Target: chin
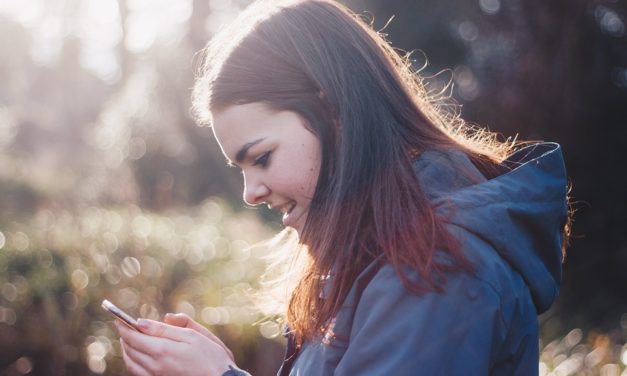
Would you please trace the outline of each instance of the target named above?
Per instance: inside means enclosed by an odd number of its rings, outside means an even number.
[[[302,237],[303,226],[299,224],[294,224],[296,225],[288,226],[293,232],[294,232],[298,235],[299,239]]]
[[[302,234],[302,228],[293,226],[290,226],[290,228],[291,228],[293,232],[297,233],[299,237],[300,238]]]

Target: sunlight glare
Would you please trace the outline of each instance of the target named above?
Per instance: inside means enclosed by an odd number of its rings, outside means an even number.
[[[157,23],[155,19],[139,13],[135,12],[129,15],[126,24],[127,34],[125,40],[125,46],[127,50],[133,53],[141,53],[147,51],[152,45],[156,39]]]
[[[0,2],[0,13],[8,15],[11,18],[17,21],[26,27],[31,28],[38,24],[43,15],[43,1],[39,0],[32,0],[28,1],[20,0],[4,0]]]
[[[182,0],[173,2],[164,0],[153,1],[141,0],[132,0],[128,2],[128,8],[130,12],[126,21],[126,28],[127,34],[124,42],[127,50],[133,53],[143,53],[150,49],[158,37],[175,35],[189,19],[192,13],[192,0]]]
[[[120,23],[120,15],[117,1],[111,0],[89,0],[81,4],[81,15],[76,22],[76,34],[82,41],[82,46],[80,60],[81,65],[85,68],[93,72],[106,82],[113,83],[120,77],[120,66],[116,54],[115,48],[121,41],[123,32]]]

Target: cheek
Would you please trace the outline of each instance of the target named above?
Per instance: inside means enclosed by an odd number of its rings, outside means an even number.
[[[286,189],[293,192],[293,194],[309,199],[313,197],[317,183],[318,171],[316,167],[306,163],[299,164],[293,164],[290,169],[286,170],[287,173],[283,173],[279,180]]]
[[[302,189],[304,193],[308,198],[312,198],[315,192],[316,187],[318,179],[320,167],[320,159],[319,154],[316,149],[310,153],[309,157],[304,165],[304,175],[302,183]]]
[[[299,144],[295,145],[288,151],[284,157],[281,170],[281,181],[285,184],[290,186],[290,190],[292,194],[297,195],[307,200],[313,198],[315,191],[319,174],[320,166],[320,153],[318,143],[311,140],[307,140]]]
[[[278,166],[274,176],[275,188],[284,191],[284,193],[300,197],[308,200],[313,197],[316,187],[319,170],[319,166],[305,153],[302,152],[298,154],[293,154],[287,159],[285,164]]]

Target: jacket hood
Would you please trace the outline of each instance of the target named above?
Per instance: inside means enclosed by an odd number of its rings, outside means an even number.
[[[488,242],[511,267],[520,273],[530,290],[538,313],[544,312],[557,297],[561,280],[563,230],[567,217],[567,185],[565,168],[560,146],[554,143],[538,143],[519,149],[502,163],[504,173],[488,181],[462,151],[427,151],[415,162],[415,169],[422,188],[440,214],[452,225],[460,227]]]

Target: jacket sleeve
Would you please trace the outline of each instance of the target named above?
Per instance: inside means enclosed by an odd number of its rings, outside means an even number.
[[[351,329],[348,348],[336,368],[334,375],[393,375],[397,376],[422,374],[427,375],[489,375],[495,344],[501,343],[506,330],[501,316],[499,296],[491,286],[468,275],[457,275],[447,282],[444,293],[429,293],[419,297],[407,290],[391,267],[386,264],[364,290],[356,309]]]

